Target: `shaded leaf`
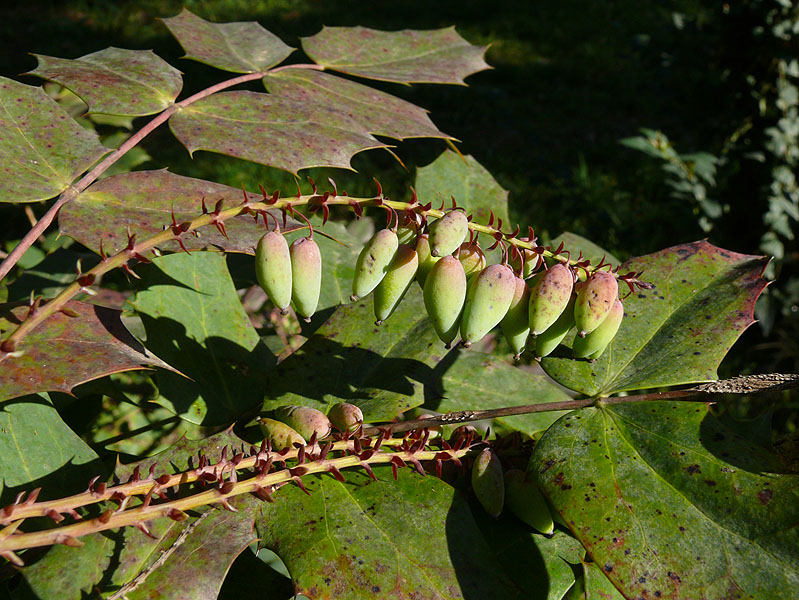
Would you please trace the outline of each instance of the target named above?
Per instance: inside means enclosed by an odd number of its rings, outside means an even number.
[[[47,398],[42,395],[34,395],[0,403],[0,481],[2,485],[2,505],[13,502],[13,496],[22,489],[29,490],[35,487],[45,485],[40,498],[54,498],[61,494],[78,492],[85,482],[79,479],[82,474],[87,482],[92,468],[97,468],[95,452],[70,429]]]
[[[372,599],[394,595],[401,598],[447,599],[452,598],[522,598],[521,589],[502,575],[502,569],[476,524],[464,496],[441,480],[401,469],[397,483],[391,479],[391,469],[377,466],[374,470],[379,481],[374,482],[361,472],[343,471],[346,483],[340,483],[329,476],[309,477],[304,483],[311,493],[309,497],[292,486],[281,489],[275,496],[275,503],[264,503],[255,527],[262,545],[275,551],[285,563],[300,593],[314,599]]]
[[[0,202],[18,203],[45,200],[57,195],[72,184],[73,180],[109,151],[100,144],[96,134],[81,127],[53,100],[39,87],[25,85],[0,76],[0,166],[3,175],[0,179]]]
[[[501,359],[474,351],[458,350],[456,358],[442,375],[443,396],[425,403],[425,407],[436,411],[445,412],[464,410],[482,410],[527,404],[567,401],[572,399],[543,375],[537,375],[514,366]],[[494,420],[506,427],[530,435],[547,428],[566,412],[553,411],[498,418]]]
[[[440,387],[441,377],[449,364],[443,344],[439,341],[426,316],[418,286],[413,284],[393,315],[380,326],[375,326],[371,295],[352,304],[339,307],[325,324],[320,327],[298,351],[287,359],[270,375],[264,409],[268,410],[287,404],[306,404],[327,412],[327,404],[345,401],[360,405],[366,420],[391,420],[398,414],[423,403],[427,395],[432,393],[428,386]]]
[[[270,93],[299,102],[328,106],[342,110],[346,110],[347,114],[362,125],[363,129],[369,133],[399,139],[429,137],[454,139],[437,129],[429,117],[427,111],[406,101],[364,85],[329,74],[309,69],[287,69],[269,75],[262,80]]]
[[[165,170],[132,172],[110,177],[94,184],[63,207],[59,214],[59,229],[62,235],[68,235],[99,254],[101,239],[106,253],[111,254],[125,248],[128,242],[127,230],[136,235],[140,241],[159,233],[172,222],[172,210],[178,223],[199,217],[202,213],[202,198],[210,211],[222,199],[222,209],[242,204],[243,194],[241,190],[207,181],[176,175]],[[225,221],[226,237],[212,225],[201,229],[199,237],[188,235],[181,236],[185,247],[190,250],[220,250],[253,254],[258,241],[265,231],[262,219],[257,225],[251,216],[242,215]],[[289,218],[286,227],[282,227],[282,214],[275,212],[283,232],[305,226]],[[158,246],[163,251],[181,251],[179,244],[174,240]],[[262,200],[260,195],[248,194],[250,201]]]
[[[79,96],[88,106],[90,112],[126,116],[142,116],[157,113],[167,108],[176,99],[182,88],[182,80],[180,72],[149,50],[131,50],[111,47],[73,60],[34,54],[39,62],[37,68],[29,73],[60,84]]]
[[[414,186],[421,203],[432,203],[436,209],[443,203],[445,207],[451,206],[451,197],[470,214],[474,214],[474,222],[488,223],[492,210],[496,218],[503,220],[503,230],[508,231],[512,230],[508,213],[508,192],[500,186],[489,172],[471,156],[462,157],[448,149],[429,165],[418,168]],[[483,240],[491,244],[494,239],[483,236]]]
[[[294,589],[289,578],[278,572],[250,551],[243,551],[234,562],[227,574],[219,594],[219,600],[285,600],[293,597]]]
[[[474,46],[460,36],[453,27],[423,31],[406,30],[389,32],[360,27],[324,27],[317,35],[302,39],[302,48],[309,57],[326,68],[366,78],[403,83],[442,83],[463,84],[465,76],[489,68],[483,57],[486,47]]]
[[[530,464],[545,494],[605,574],[627,597],[702,598],[741,597],[769,599],[789,598],[799,582],[799,477],[770,472],[777,462],[760,448],[722,426],[704,404],[656,402],[588,408],[563,417],[542,436]]]
[[[265,371],[272,365],[270,353],[262,344],[241,304],[227,269],[224,256],[216,253],[199,252],[189,254],[181,253],[161,257],[140,269],[145,288],[138,292],[131,303],[142,319],[147,335],[146,345],[183,372],[190,380],[173,373],[160,373],[158,379],[161,396],[157,402],[192,423],[205,424],[222,424],[235,418],[243,411],[257,404],[263,397]]]
[[[651,290],[637,290],[624,299],[625,316],[618,333],[600,359],[593,363],[548,356],[541,362],[544,370],[562,385],[589,395],[608,395],[621,391],[676,385],[717,379],[716,368],[738,337],[753,321],[753,306],[767,283],[761,275],[769,258],[734,253],[701,241],[669,248],[656,253],[631,259],[622,265],[620,272],[643,271],[643,279],[655,285]],[[626,286],[620,286],[620,294],[624,295]]]
[[[272,95],[246,91],[231,91],[218,93],[185,107],[169,119],[171,131],[192,155],[197,150],[211,151],[282,169],[294,173],[301,169],[318,166],[326,166],[350,169],[350,161],[353,155],[364,150],[387,147],[367,133],[364,126],[347,115],[345,111],[330,105],[316,105]]]
[[[263,71],[283,61],[294,49],[286,45],[276,36],[255,22],[212,23],[197,16],[185,9],[176,17],[161,19],[186,52],[185,58],[192,59],[228,71],[244,73]]]
[[[65,307],[77,316],[58,313],[48,318],[24,338],[17,349],[24,352],[21,356],[9,355],[2,363],[3,376],[0,380],[0,398],[5,399],[41,391],[55,391],[70,392],[75,386],[113,373],[156,366],[169,369],[168,365],[149,352],[129,333],[120,320],[120,311],[71,300]],[[28,313],[28,306],[1,305],[0,310],[0,334],[5,335],[17,326]]]

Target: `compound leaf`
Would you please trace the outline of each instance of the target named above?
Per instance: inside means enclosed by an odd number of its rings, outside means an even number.
[[[645,596],[682,599],[736,597],[760,599],[788,598],[799,583],[799,475],[781,474],[775,460],[764,450],[738,435],[710,414],[706,404],[653,402],[621,405],[604,405],[570,413],[551,426],[538,443],[529,467],[536,475],[542,490],[603,572],[628,598]]]
[[[111,47],[73,60],[35,54],[39,62],[37,68],[29,73],[60,84],[76,94],[87,104],[91,113],[130,116],[141,116],[157,113],[167,108],[176,99],[182,88],[182,80],[180,72],[149,50],[130,50]]]
[[[110,150],[101,145],[96,134],[83,128],[60,106],[39,87],[29,86],[4,77],[0,77],[0,166],[0,202],[19,203],[45,200],[57,195],[71,185],[75,178],[92,165]]]
[[[716,247],[704,241],[672,247],[650,255],[630,259],[621,266],[620,273],[643,271],[642,278],[655,286],[650,290],[637,289],[624,300],[625,316],[618,333],[605,352],[596,362],[580,361],[555,356],[544,358],[542,365],[547,374],[563,385],[585,394],[606,396],[621,391],[693,383],[717,379],[717,367],[732,345],[746,328],[754,322],[753,311],[755,302],[767,283],[761,276],[768,257],[739,254]]]
[[[276,36],[255,22],[212,23],[197,16],[185,9],[176,17],[161,19],[186,52],[185,58],[192,59],[226,71],[246,73],[263,71],[283,61],[294,49],[286,45]]]
[[[392,32],[380,31],[363,27],[324,27],[318,34],[302,39],[302,48],[315,62],[329,69],[372,79],[404,83],[440,83],[463,84],[465,76],[489,68],[483,57],[486,47],[472,45],[458,34],[453,27],[424,31],[405,30]]]

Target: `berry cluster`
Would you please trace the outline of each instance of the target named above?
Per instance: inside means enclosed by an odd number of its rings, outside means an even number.
[[[389,226],[376,232],[360,252],[355,267],[352,301],[373,292],[374,310],[378,325],[390,317],[414,280],[422,286],[427,313],[438,336],[449,349],[459,334],[463,347],[469,347],[499,325],[518,360],[532,338],[531,348],[537,357],[547,356],[561,343],[571,329],[576,328],[577,334],[573,346],[573,357],[594,360],[602,354],[617,332],[624,314],[616,274],[603,270],[602,264],[589,270],[587,261],[573,263],[557,256],[550,267],[541,255],[502,240],[503,259],[500,264],[486,265],[486,256],[469,227],[469,218],[462,209],[454,208],[428,225],[426,220],[406,219],[401,226],[389,216]],[[256,253],[256,270],[258,281],[277,307],[286,311],[293,300],[296,311],[307,320],[317,308],[321,280],[321,256],[311,234],[288,245],[277,229],[266,233],[259,242]]]

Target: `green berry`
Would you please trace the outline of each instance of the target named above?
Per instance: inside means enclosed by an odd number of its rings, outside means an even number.
[[[580,282],[574,287],[577,296],[574,308],[574,316],[579,336],[582,337],[594,330],[605,320],[618,296],[618,284],[616,278],[610,273],[603,271],[596,271],[584,282]]]
[[[536,275],[533,280],[529,300],[529,324],[532,335],[537,335],[548,329],[564,311],[572,295],[574,281],[572,271],[561,262]]]
[[[514,352],[514,358],[518,361],[525,348],[530,332],[528,313],[530,290],[524,279],[517,276],[515,280],[515,288],[513,297],[507,313],[500,323],[501,328],[506,339]]]
[[[510,268],[504,265],[491,265],[479,273],[471,282],[468,287],[460,329],[463,345],[467,347],[480,340],[503,319],[509,308],[515,292],[515,277]]]
[[[399,243],[396,233],[389,229],[382,229],[375,233],[362,250],[357,259],[353,281],[353,294],[350,299],[354,301],[366,295],[376,288],[385,275],[397,251]]]
[[[328,412],[327,416],[331,423],[335,427],[340,431],[351,431],[357,428],[363,421],[363,414],[361,410],[358,406],[348,403],[337,403],[332,406]]]
[[[430,252],[429,238],[429,234],[423,234],[417,238],[416,248],[419,264],[416,278],[422,288],[424,288],[426,279],[432,268],[440,259],[440,257],[433,257]]]
[[[327,416],[319,410],[305,406],[290,405],[278,408],[274,412],[274,418],[292,428],[306,440],[310,439],[315,432],[318,439],[322,439],[329,435],[331,428],[331,424]]]
[[[538,357],[544,357],[549,355],[560,344],[574,324],[574,313],[573,309],[576,296],[572,295],[571,299],[562,313],[550,327],[535,337],[535,355]]]
[[[451,254],[459,247],[466,237],[468,233],[468,219],[465,213],[460,210],[452,210],[432,224],[430,230],[430,246],[432,256],[439,257]]]
[[[288,245],[283,235],[276,231],[269,231],[260,239],[256,248],[255,259],[256,276],[259,284],[269,297],[273,304],[285,313],[290,305],[292,294],[292,271],[290,255]]]
[[[529,475],[518,469],[511,469],[504,473],[505,493],[505,505],[515,516],[541,533],[548,535],[554,531],[554,522],[547,503],[536,484]]]
[[[427,312],[439,338],[449,347],[457,335],[466,295],[467,281],[462,262],[450,255],[442,258],[431,269],[424,286],[424,301]]]
[[[391,315],[412,283],[418,267],[418,258],[415,248],[401,243],[384,277],[375,289],[374,300],[374,309],[378,326]]]
[[[472,487],[478,500],[489,515],[496,518],[501,514],[504,503],[504,486],[502,466],[496,454],[491,449],[486,448],[476,458],[472,468],[471,477]]]
[[[298,432],[288,425],[280,421],[262,417],[257,421],[265,438],[269,440],[272,448],[275,450],[281,450],[285,448],[291,448],[294,443],[305,444],[305,440]]]
[[[291,261],[292,283],[292,297],[296,311],[302,316],[308,319],[314,314],[317,308],[320,294],[322,271],[322,259],[318,245],[312,240],[308,238],[299,238],[290,245],[289,250]]]
[[[624,309],[621,301],[617,299],[613,304],[610,311],[604,321],[595,329],[583,337],[576,337],[573,344],[573,356],[576,358],[588,358],[592,360],[599,358],[615,336],[620,326],[624,313]]]
[[[463,266],[467,279],[473,274],[482,271],[486,266],[486,257],[478,242],[465,242],[461,245],[457,256]]]

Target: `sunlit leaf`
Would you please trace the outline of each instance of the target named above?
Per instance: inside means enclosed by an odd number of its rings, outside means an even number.
[[[177,97],[182,87],[182,80],[180,72],[149,50],[132,50],[116,48],[108,48],[73,60],[35,54],[39,62],[37,68],[29,73],[60,84],[74,92],[87,104],[91,113],[130,116],[150,115],[166,109]]]
[[[799,586],[799,477],[776,472],[777,462],[762,449],[723,426],[703,404],[656,402],[636,404],[602,406],[576,411],[562,418],[544,434],[529,465],[546,495],[604,573],[629,598],[642,596],[685,599],[734,597],[762,599],[787,598],[786,592]]]
[[[353,155],[364,150],[387,146],[368,134],[365,126],[353,119],[343,110],[329,104],[317,105],[273,95],[244,91],[218,93],[185,107],[169,119],[170,129],[191,154],[198,150],[211,151],[282,169],[294,173],[303,168],[322,166],[350,168],[350,161]]]
[[[186,57],[228,71],[244,73],[263,71],[283,61],[294,49],[286,45],[276,36],[255,22],[212,23],[197,16],[185,9],[176,17],[161,19],[186,52]]]
[[[281,97],[315,105],[323,105],[345,110],[350,117],[362,124],[364,130],[370,133],[400,139],[429,137],[453,139],[438,130],[429,117],[427,111],[406,101],[364,85],[329,74],[309,69],[288,69],[266,76],[263,81],[268,91]]]
[[[472,45],[458,34],[453,27],[436,30],[419,31],[409,30],[389,32],[360,27],[324,27],[318,34],[302,39],[302,48],[315,62],[333,70],[372,79],[405,83],[443,83],[462,84],[465,77],[473,73],[489,68],[483,58],[486,48]]]
[[[0,202],[21,203],[48,199],[58,194],[71,185],[75,178],[110,150],[100,144],[96,134],[81,127],[53,100],[39,87],[29,86],[0,76],[0,194]]]

